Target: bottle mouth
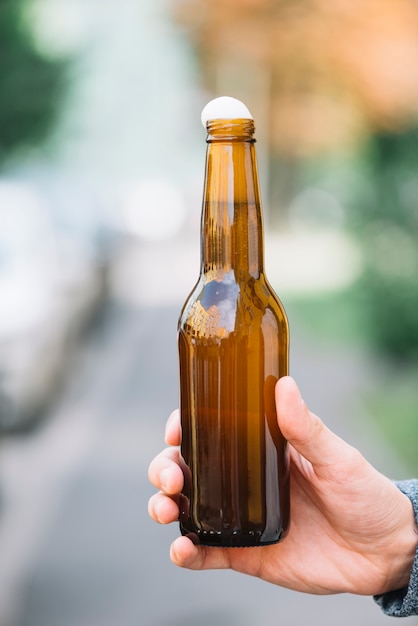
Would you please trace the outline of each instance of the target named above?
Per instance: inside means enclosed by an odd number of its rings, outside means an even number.
[[[236,119],[221,119],[209,120],[206,125],[207,131],[207,143],[211,143],[217,141],[245,141],[254,142],[255,140],[254,136],[255,128],[254,120],[246,118],[238,118]]]

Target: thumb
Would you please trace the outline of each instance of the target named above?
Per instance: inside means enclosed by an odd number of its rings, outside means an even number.
[[[301,396],[298,388],[293,378],[287,376],[279,379],[276,385],[275,392],[277,417],[279,426],[283,435],[301,455],[311,462],[314,467],[328,466],[340,462],[347,457],[347,452],[353,450],[350,446],[326,427],[319,417],[309,411]]]

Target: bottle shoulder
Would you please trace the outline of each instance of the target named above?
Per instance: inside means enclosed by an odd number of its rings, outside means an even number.
[[[200,279],[190,294],[182,310],[179,320],[179,330],[205,326],[225,328],[225,332],[231,332],[243,325],[251,326],[265,324],[267,318],[273,323],[283,327],[287,326],[287,317],[283,306],[278,296],[263,275],[256,279],[250,276],[246,281],[240,281],[232,280],[230,276],[225,280],[208,280]]]

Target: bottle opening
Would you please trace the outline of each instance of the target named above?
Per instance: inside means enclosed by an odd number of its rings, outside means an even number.
[[[221,119],[209,120],[207,123],[207,142],[209,143],[215,141],[249,141],[254,142],[255,140],[254,136],[255,128],[254,120],[250,119],[239,118],[235,119]]]

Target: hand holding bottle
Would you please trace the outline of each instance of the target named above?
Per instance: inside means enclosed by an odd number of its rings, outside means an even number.
[[[278,425],[290,444],[291,468],[291,522],[289,534],[281,543],[260,548],[223,548],[196,546],[186,537],[177,538],[171,548],[171,560],[179,566],[197,570],[202,569],[230,568],[294,590],[318,594],[346,592],[371,595],[405,587],[408,582],[417,544],[414,516],[410,500],[389,480],[372,467],[359,452],[330,431],[304,404],[294,380],[283,376],[276,385],[276,402]],[[149,513],[155,521],[165,524],[178,520],[183,484],[183,472],[179,449],[181,434],[177,411],[171,415],[167,424],[166,440],[170,447],[158,455],[150,464],[149,479],[160,491],[149,500]]]

